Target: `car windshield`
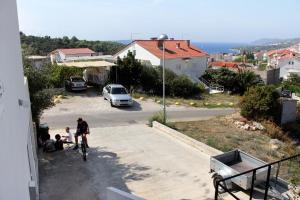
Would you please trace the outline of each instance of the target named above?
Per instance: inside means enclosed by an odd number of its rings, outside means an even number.
[[[73,77],[72,79],[71,77],[72,82],[84,82],[83,78],[77,77]]]
[[[126,92],[125,88],[119,87],[121,88],[112,88],[111,94],[127,94],[127,90]]]

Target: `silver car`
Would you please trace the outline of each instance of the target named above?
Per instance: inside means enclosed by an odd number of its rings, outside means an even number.
[[[117,106],[131,106],[133,105],[133,101],[131,96],[128,93],[125,87],[121,85],[117,84],[109,84],[103,88],[103,93],[102,91],[103,97],[104,99],[109,101],[112,107]]]

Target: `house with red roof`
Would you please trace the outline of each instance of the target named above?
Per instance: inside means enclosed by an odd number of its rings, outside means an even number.
[[[295,74],[300,75],[300,57],[291,55],[286,55],[281,57],[278,60],[278,68],[280,68],[280,78],[287,80],[290,74]]]
[[[293,45],[290,47],[288,49],[299,54],[300,54],[300,43],[296,43],[298,44]]]
[[[282,57],[287,56],[296,56],[297,54],[297,53],[288,49],[275,49],[277,50],[273,50],[269,51],[266,53],[268,62],[268,66],[274,67],[278,66],[278,62]]]
[[[234,62],[219,61],[215,61],[213,62],[209,62],[208,64],[209,68],[213,69],[217,69],[226,68],[233,71],[238,71],[240,67],[240,64],[242,63]]]
[[[62,49],[57,49],[53,51],[49,54],[51,59],[51,62],[65,62],[69,60],[72,60],[80,58],[89,57],[90,57],[95,54],[95,52],[88,48],[64,48]]]
[[[200,75],[201,77],[207,68],[207,64],[209,55],[202,50],[192,45],[189,40],[177,40],[171,39],[164,41],[165,47],[165,67],[171,70],[179,75],[185,75],[193,81],[198,83]],[[139,60],[144,64],[150,66],[162,66],[163,62],[163,42],[155,38],[150,40],[136,40],[132,42],[123,49],[114,55],[114,58],[120,57],[121,59],[127,56],[128,52],[131,52],[135,54],[135,58]]]

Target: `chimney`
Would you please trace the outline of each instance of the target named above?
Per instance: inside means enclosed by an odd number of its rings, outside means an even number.
[[[176,44],[176,48],[180,48],[180,42],[177,42]]]
[[[186,40],[188,47],[190,47],[190,40]]]

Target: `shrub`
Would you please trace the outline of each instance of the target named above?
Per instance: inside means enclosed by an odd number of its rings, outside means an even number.
[[[237,72],[232,71],[226,68],[223,68],[219,69],[208,69],[202,77],[209,82],[215,84],[219,85],[224,86],[225,89],[233,92],[234,93],[238,93],[242,96],[246,90],[250,87],[258,85],[263,82],[261,78],[257,75],[250,71],[246,70],[240,70]]]
[[[200,93],[200,89],[197,84],[194,83],[190,81],[187,77],[183,76],[178,76],[172,81],[171,85],[173,86],[170,89],[170,94],[171,96],[182,97],[188,97],[197,95]]]
[[[202,77],[209,82],[215,84],[223,86],[227,90],[235,91],[235,88],[237,84],[237,73],[232,71],[225,68],[220,68],[222,69],[212,69],[206,70],[205,74]]]
[[[275,123],[271,121],[267,120],[263,121],[262,123],[265,128],[265,130],[267,134],[268,135],[272,138],[278,139],[286,142],[290,142],[291,141],[287,134]]]
[[[236,92],[242,95],[243,95],[247,89],[253,86],[260,85],[258,84],[263,84],[263,82],[260,76],[255,74],[254,72],[246,70],[241,70],[237,75],[237,85],[235,93]]]
[[[166,124],[164,123],[164,119],[163,112],[160,112],[156,113],[152,116],[149,118],[148,123],[149,121],[149,126],[153,127],[152,126],[154,121],[156,121],[162,124]]]
[[[27,61],[25,61],[24,64],[24,75],[27,77],[29,90],[30,93],[31,109],[33,121],[35,121],[38,126],[39,122],[39,119],[41,115],[43,110],[53,105],[52,98],[52,94],[46,91],[46,90],[49,86],[49,80],[48,75],[49,74],[45,73],[44,69],[38,69],[30,65],[29,66]]]
[[[110,81],[113,82],[122,84],[126,87],[133,86],[144,91],[149,94],[162,95],[162,91],[163,79],[162,74],[163,74],[161,66],[157,67],[149,67],[141,64],[130,51],[126,57],[122,59],[118,58],[117,65],[111,68],[109,76]],[[165,69],[165,93],[166,95],[182,97],[187,97],[194,96],[200,93],[201,89],[197,84],[195,84],[186,77],[184,76],[179,76],[169,69]]]
[[[279,106],[278,99],[279,95],[273,86],[258,86],[256,87],[250,88],[244,95],[241,101],[241,115],[247,118],[256,120],[269,119],[274,119],[277,113],[277,110]]]
[[[157,69],[156,69],[152,67],[144,66],[142,67],[141,78],[141,86],[143,90],[147,93],[156,94],[157,92],[158,94],[161,89],[159,90],[158,82],[159,76]]]
[[[135,55],[132,52],[128,52],[127,56],[122,59],[118,57],[116,66],[111,68],[109,77],[111,82],[119,83],[123,85],[128,88],[132,86],[137,86],[140,84],[141,78],[142,69],[143,65],[139,61],[135,59]]]

